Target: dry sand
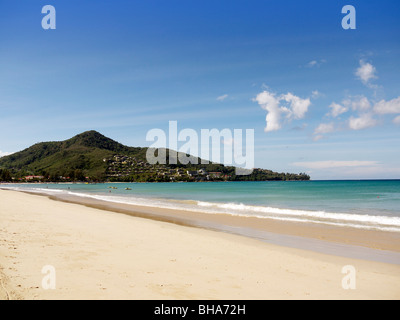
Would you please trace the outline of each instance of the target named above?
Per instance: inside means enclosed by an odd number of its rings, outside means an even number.
[[[40,196],[11,191],[0,190],[0,299],[400,299],[400,265],[395,265],[347,258],[273,245],[250,238],[219,232],[126,215],[70,203],[56,201]],[[345,290],[342,286],[342,280],[346,275],[342,273],[342,268],[347,265],[354,266],[356,273],[356,288]],[[44,289],[41,281],[48,275],[42,273],[42,268],[49,265],[55,268],[56,289]]]

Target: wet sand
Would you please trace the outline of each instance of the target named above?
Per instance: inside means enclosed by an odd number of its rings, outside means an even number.
[[[138,217],[146,218],[188,226],[200,227],[213,230],[222,231],[243,235],[267,241],[271,240],[278,244],[282,239],[282,244],[289,245],[288,239],[292,237],[294,246],[300,248],[302,244],[298,242],[304,242],[304,248],[311,249],[304,239],[311,239],[320,240],[326,242],[358,246],[381,250],[386,250],[400,253],[400,233],[344,227],[338,227],[320,224],[282,221],[264,218],[266,219],[251,217],[241,217],[236,215],[222,214],[209,214],[200,212],[133,205],[99,200],[90,198],[68,195],[58,195],[49,197],[52,199],[72,203],[81,204],[89,207],[116,212]],[[398,262],[400,265],[400,254]]]

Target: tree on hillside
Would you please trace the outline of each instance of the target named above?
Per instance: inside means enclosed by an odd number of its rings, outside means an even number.
[[[11,173],[8,170],[4,169],[5,170],[1,169],[0,170],[0,182],[8,182],[12,181]]]
[[[78,169],[77,168],[74,172],[74,180],[77,181],[84,181],[86,179],[84,174],[83,174],[82,170]]]

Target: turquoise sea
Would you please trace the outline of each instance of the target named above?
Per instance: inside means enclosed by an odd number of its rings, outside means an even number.
[[[211,214],[227,214],[301,222],[311,222],[321,224],[400,232],[400,180],[362,180],[360,181],[311,181],[225,182],[181,183],[118,183],[96,184],[16,184],[0,185],[1,188],[23,190],[51,194],[58,194],[62,193],[108,201],[157,207],[199,211]]]

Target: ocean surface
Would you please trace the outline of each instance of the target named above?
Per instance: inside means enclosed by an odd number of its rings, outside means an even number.
[[[400,232],[400,180],[363,180],[359,181],[315,181],[221,182],[185,183],[118,183],[96,184],[3,184],[0,188],[29,191],[50,194],[67,194],[114,202],[156,207],[178,209],[203,212],[211,214],[227,214],[245,216],[255,216],[262,219],[266,218],[289,221],[306,222],[339,226],[351,226],[356,228],[380,230],[394,232]]]

